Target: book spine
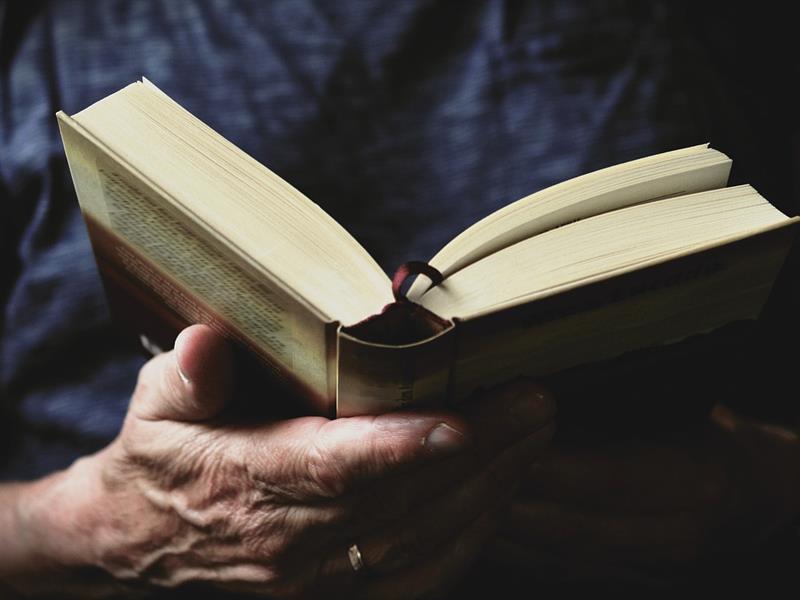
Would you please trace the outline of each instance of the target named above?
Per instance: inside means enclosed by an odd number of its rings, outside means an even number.
[[[364,414],[375,414],[410,407],[431,407],[448,405],[450,374],[453,361],[455,327],[451,326],[442,332],[420,342],[404,345],[386,345],[363,341],[339,330],[338,342],[337,416],[342,417]]]

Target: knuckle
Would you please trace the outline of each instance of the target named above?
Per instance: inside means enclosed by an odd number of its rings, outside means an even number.
[[[346,492],[348,487],[346,478],[337,459],[332,454],[328,448],[318,443],[312,443],[305,454],[303,469],[311,484],[315,494],[327,498],[337,498],[343,496]]]
[[[314,507],[314,519],[318,529],[328,529],[347,530],[353,523],[355,513],[353,503],[349,501],[338,500],[333,502],[328,503]]]
[[[162,356],[157,356],[146,362],[139,370],[137,375],[136,388],[135,387],[137,393],[147,393],[158,380],[158,371],[160,370],[159,366],[162,360]]]
[[[182,391],[178,386],[178,378],[169,376],[169,364],[171,353],[166,353],[153,358],[143,365],[138,373],[132,401],[134,412],[147,418],[154,418],[159,412],[158,407],[163,405],[164,401],[171,402],[180,401],[183,395]]]
[[[425,452],[425,448],[430,442],[429,434],[445,426],[444,430],[457,433],[459,438],[463,438],[464,432],[468,430],[468,425],[450,416],[437,422],[427,419],[420,421],[416,419],[404,422],[398,427],[397,415],[391,414],[396,422],[387,426],[387,415],[378,416],[366,423],[358,442],[362,450],[360,454],[360,465],[364,473],[368,472],[375,476],[383,476],[413,464]]]
[[[160,374],[159,372],[155,391],[159,394],[160,397],[169,401],[173,401],[180,400],[184,395],[184,391],[183,384],[177,376],[170,376],[170,370],[168,365],[163,365]]]

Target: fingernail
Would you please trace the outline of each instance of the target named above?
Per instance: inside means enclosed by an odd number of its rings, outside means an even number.
[[[178,373],[180,377],[184,384],[188,385],[192,382],[182,369],[180,365],[180,357],[182,353],[181,349],[183,344],[182,339],[182,331],[177,337],[174,344],[174,348],[175,362]]]
[[[441,452],[454,452],[462,448],[466,443],[466,439],[463,433],[445,423],[440,423],[433,428],[423,440],[423,445],[434,451]]]
[[[187,385],[191,384],[191,381],[183,371],[180,367],[179,363],[177,366],[178,373],[182,381]]]

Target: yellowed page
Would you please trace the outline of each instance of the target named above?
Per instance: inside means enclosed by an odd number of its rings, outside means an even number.
[[[300,388],[318,412],[330,413],[335,405],[328,366],[326,327],[324,319],[234,252],[190,216],[175,210],[174,205],[164,199],[162,192],[66,115],[59,113],[59,121],[71,172],[107,291],[122,290],[122,297],[136,295],[142,305],[142,312],[150,311],[154,316],[140,319],[136,306],[129,302],[114,316],[133,317],[147,324],[206,323],[240,343],[261,358],[276,379],[290,380],[293,387]],[[141,331],[148,336],[158,336],[160,331]]]
[[[568,223],[620,208],[670,196],[681,195],[723,187],[727,184],[731,162],[727,156],[704,145],[700,145],[651,156],[586,174],[545,189],[510,204],[491,214],[467,229],[442,248],[429,262],[447,277],[489,255],[521,241]],[[418,278],[409,290],[409,298],[418,301],[431,282],[424,276]]]

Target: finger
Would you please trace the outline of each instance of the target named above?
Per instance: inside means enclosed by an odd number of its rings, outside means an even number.
[[[400,519],[376,531],[374,527],[356,533],[364,560],[373,573],[386,574],[408,567],[413,561],[418,560],[437,548],[493,506],[507,505],[511,500],[524,469],[523,465],[534,458],[549,442],[553,434],[553,426],[541,429],[507,449],[489,464],[450,491],[422,505],[419,509],[405,513]]]
[[[433,462],[462,451],[470,444],[472,433],[462,417],[447,413],[407,413],[397,412],[374,416],[362,416],[330,420],[320,417],[306,417],[276,422],[259,427],[248,435],[249,442],[243,453],[252,474],[264,495],[279,501],[289,499],[308,503],[341,497],[368,482],[410,469],[428,461]]]
[[[532,433],[552,423],[556,413],[556,404],[552,396],[544,387],[530,379],[521,377],[478,393],[466,403],[459,407],[467,420],[479,434],[476,438],[478,449],[487,455],[491,455]]]
[[[338,569],[333,573],[305,570],[297,576],[288,576],[277,584],[269,580],[269,573],[265,574],[263,569],[254,571],[251,580],[241,578],[237,581],[218,581],[217,585],[222,589],[245,593],[266,594],[272,597],[333,598],[359,598],[389,600],[427,597],[441,592],[450,587],[475,559],[485,544],[495,536],[500,519],[501,507],[493,507],[470,523],[451,538],[424,557],[418,557],[413,566],[403,571],[387,577],[373,574],[367,567],[362,572],[356,572],[347,558],[347,570]],[[343,546],[339,552],[346,557],[349,548]]]
[[[377,524],[427,507],[433,500],[472,479],[507,449],[530,436],[536,436],[535,451],[525,453],[518,450],[508,454],[507,461],[516,460],[515,466],[526,469],[538,457],[540,449],[551,439],[554,423],[555,405],[551,397],[539,387],[530,383],[517,382],[497,388],[481,396],[479,401],[465,408],[464,418],[473,433],[470,446],[463,451],[442,461],[420,466],[411,472],[405,471],[373,483],[370,493],[353,494],[351,511],[359,517],[359,522],[352,527],[364,529],[374,528]]]
[[[323,543],[322,555],[331,556],[331,562],[322,569],[327,572],[349,573],[350,564],[338,549],[355,539],[359,540],[362,554],[373,570],[384,573],[399,569],[430,548],[435,548],[498,501],[509,501],[520,478],[552,438],[554,430],[552,399],[537,386],[522,381],[496,388],[481,398],[481,403],[471,406],[466,417],[476,431],[472,445],[465,453],[380,483],[380,489],[357,493],[348,511],[355,516],[349,523],[336,523]]]
[[[348,590],[348,595],[358,595],[357,588],[361,586],[362,580],[354,570],[347,551],[351,541],[343,541],[326,550],[330,558],[322,562],[314,559],[322,550],[303,544],[293,556],[283,556],[279,566],[280,579],[267,587],[264,583],[241,581],[218,583],[226,589],[247,592],[270,592],[280,596],[285,593],[291,596],[318,597],[309,594],[316,589],[324,591],[320,597],[338,597],[337,592]],[[420,570],[410,566],[404,571],[404,576],[413,577],[415,586],[422,588],[442,576],[440,572],[452,562],[463,562],[477,552],[481,542],[494,535],[499,519],[498,505],[507,505],[513,490],[507,489],[499,495],[502,499],[484,507],[484,511],[465,521],[464,525],[449,531],[449,535],[442,539],[430,537],[431,548],[419,546],[423,553],[412,556],[403,565],[417,564],[423,561],[442,566]],[[383,598],[382,586],[377,586],[381,595],[371,596],[369,592],[367,597]],[[475,488],[463,490],[461,495],[467,497]],[[448,553],[449,560],[442,561],[442,552]],[[373,575],[372,564],[368,563],[367,569]],[[432,514],[428,519],[429,523],[433,521]],[[393,536],[394,532],[389,531],[389,536]],[[492,479],[490,474],[484,479]]]
[[[551,447],[532,468],[521,489],[521,493],[527,498],[569,503],[573,505],[621,511],[652,512],[709,510],[723,505],[729,497],[732,484],[728,462],[719,448],[701,445],[675,447],[639,444],[627,444],[616,448],[570,449]]]
[[[135,415],[145,420],[170,420],[192,422],[205,421],[218,415],[231,395],[233,382],[233,359],[231,350],[225,340],[208,326],[194,325],[182,331],[178,336],[173,350],[154,357],[141,370],[132,401],[132,409]]]
[[[474,473],[475,460],[481,457],[485,460],[503,448],[551,423],[555,413],[555,404],[552,398],[543,388],[528,380],[521,378],[507,384],[496,387],[471,404],[464,407],[463,416],[445,412],[431,413],[409,411],[384,414],[376,417],[359,417],[335,420],[326,424],[317,437],[317,450],[324,453],[332,466],[339,465],[343,473],[356,473],[355,481],[368,481],[387,471],[380,469],[381,456],[385,456],[389,464],[396,462],[397,457],[393,457],[393,444],[421,457],[435,455],[443,457],[454,452],[469,449],[470,457],[461,460],[462,468]],[[410,424],[428,423],[435,428],[423,430],[424,436],[414,440],[408,437]],[[375,429],[381,434],[377,437],[369,434],[354,446],[353,440],[371,429]],[[457,472],[452,462],[445,468],[450,472]],[[442,471],[435,475],[437,481],[442,481]]]
[[[453,473],[460,471],[460,481],[474,477],[493,454],[477,462],[471,450],[479,446],[485,448],[523,438],[526,431],[540,432],[533,442],[508,455],[507,462],[521,473],[534,458],[535,453],[552,435],[552,402],[540,395],[521,395],[532,407],[521,408],[512,406],[521,399],[509,394],[497,397],[491,411],[484,407],[473,411],[475,426],[492,443],[476,442],[476,434],[466,418],[442,412],[421,413],[399,412],[376,416],[328,420],[318,416],[277,422],[256,428],[240,453],[263,502],[280,506],[293,505],[293,520],[316,524],[298,533],[295,548],[309,549],[343,545],[356,534],[383,529],[382,525],[406,517],[452,487]],[[464,513],[472,509],[472,505],[463,507]]]
[[[473,521],[448,542],[434,549],[415,562],[413,567],[389,576],[379,576],[367,579],[356,597],[371,598],[379,598],[387,600],[428,597],[438,597],[451,588],[474,562],[488,540],[494,536],[500,517],[502,507],[495,507]]]

